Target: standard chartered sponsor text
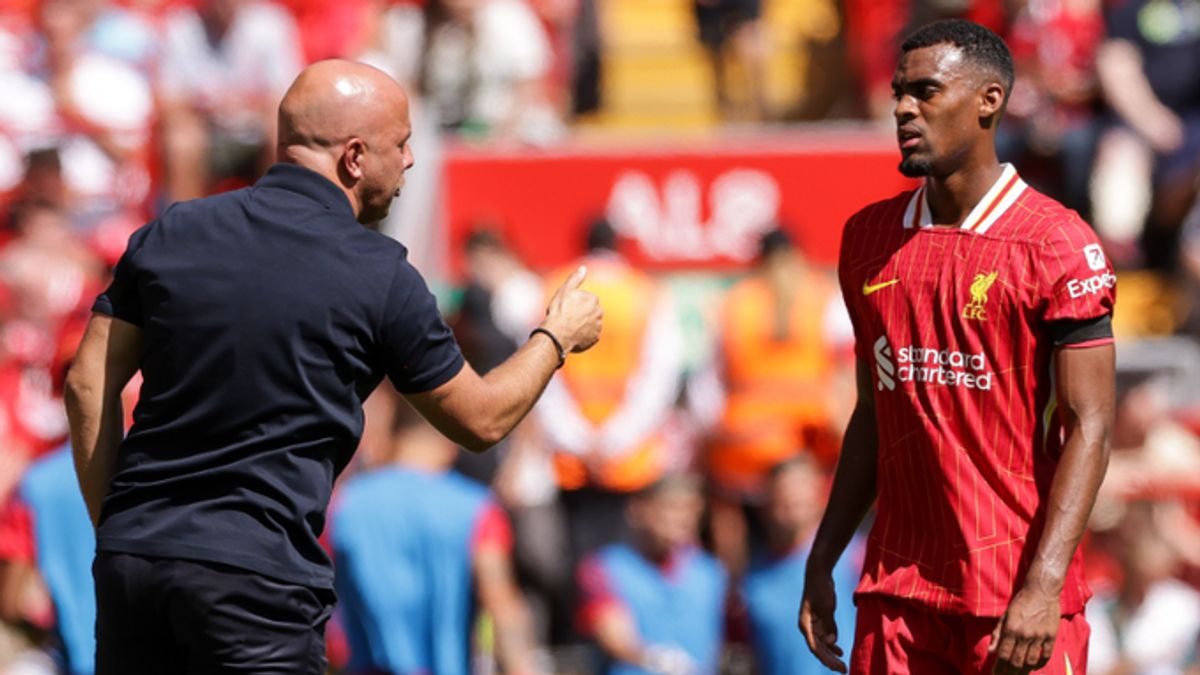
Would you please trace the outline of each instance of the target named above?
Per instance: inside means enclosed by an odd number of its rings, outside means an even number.
[[[994,383],[994,374],[989,370],[986,356],[982,352],[973,354],[969,353],[910,345],[896,350],[896,358],[899,366],[896,370],[896,376],[899,381],[963,387],[983,391],[990,391]]]

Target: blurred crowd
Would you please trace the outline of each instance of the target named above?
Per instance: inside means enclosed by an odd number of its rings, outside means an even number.
[[[687,330],[670,284],[623,261],[614,230],[598,218],[573,264],[561,270],[529,270],[496,233],[482,226],[465,244],[466,277],[448,315],[471,364],[486,372],[524,342],[555,285],[582,261],[607,313],[604,340],[589,354],[571,357],[533,414],[500,448],[480,456],[458,451],[423,426],[396,394],[382,390],[369,402],[362,451],[335,499],[327,543],[337,561],[343,610],[331,628],[331,664],[340,672],[501,672],[814,673],[794,624],[804,562],[853,398],[853,338],[831,271],[812,265],[780,229],[763,237],[755,267],[728,277],[703,312],[705,331]],[[391,230],[416,238],[439,236],[410,224],[435,222],[438,147],[447,138],[510,149],[557,144],[604,105],[604,0],[2,0],[0,4],[0,504],[0,673],[90,672],[90,529],[74,484],[61,401],[62,378],[94,299],[133,230],[169,203],[251,183],[271,161],[275,104],[304,64],[339,55],[385,68],[415,93],[417,166]],[[1113,459],[1089,537],[1093,673],[1196,673],[1200,616],[1200,224],[1200,0],[803,0],[838,19],[836,34],[804,42],[810,87],[787,112],[771,110],[763,93],[771,0],[677,0],[694,3],[695,38],[713,63],[713,107],[738,123],[851,118],[887,122],[891,115],[890,80],[899,41],[909,28],[938,17],[965,16],[997,30],[1012,46],[1019,75],[1001,131],[1001,152],[1030,183],[1086,215],[1129,278],[1148,268],[1174,293],[1151,299],[1170,316],[1157,335],[1119,342],[1119,403]],[[843,599],[854,586],[854,548],[839,582]],[[845,601],[842,634],[847,640],[854,607]]]

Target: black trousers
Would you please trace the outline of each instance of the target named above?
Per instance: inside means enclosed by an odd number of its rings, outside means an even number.
[[[278,581],[243,569],[212,563],[99,552],[93,565],[97,597],[97,644],[96,675],[210,675],[227,674],[286,675],[302,674],[323,675],[326,667],[324,630],[336,600],[334,591]]]

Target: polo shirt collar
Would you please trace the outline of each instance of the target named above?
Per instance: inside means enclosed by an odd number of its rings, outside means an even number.
[[[284,163],[276,163],[270,167],[265,175],[257,181],[255,187],[283,189],[307,197],[316,201],[329,211],[341,211],[352,220],[356,218],[349,200],[341,189],[321,174],[296,164]]]

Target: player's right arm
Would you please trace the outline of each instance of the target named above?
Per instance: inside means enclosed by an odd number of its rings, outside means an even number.
[[[834,617],[837,602],[833,577],[833,568],[876,499],[877,491],[876,485],[878,441],[873,382],[869,365],[860,358],[856,363],[857,401],[846,430],[830,496],[807,563],[805,586],[798,619],[799,627],[814,655],[827,667],[838,672],[847,672],[837,640],[838,635]]]
[[[430,391],[406,395],[408,400],[435,428],[453,441],[473,451],[482,451],[503,439],[527,415],[560,363],[556,347],[546,335],[538,333],[504,363],[481,377],[467,364],[450,380]],[[596,296],[579,288],[586,274],[586,269],[581,267],[560,287],[551,300],[542,327],[554,335],[567,353],[582,352],[594,345],[601,333],[602,313]]]
[[[91,317],[67,377],[64,396],[70,427],[71,444],[77,475],[87,509],[94,525],[98,524],[103,500],[108,494],[119,447],[124,435],[124,420],[121,392],[138,369],[142,342],[142,330],[133,324],[98,312]]]

